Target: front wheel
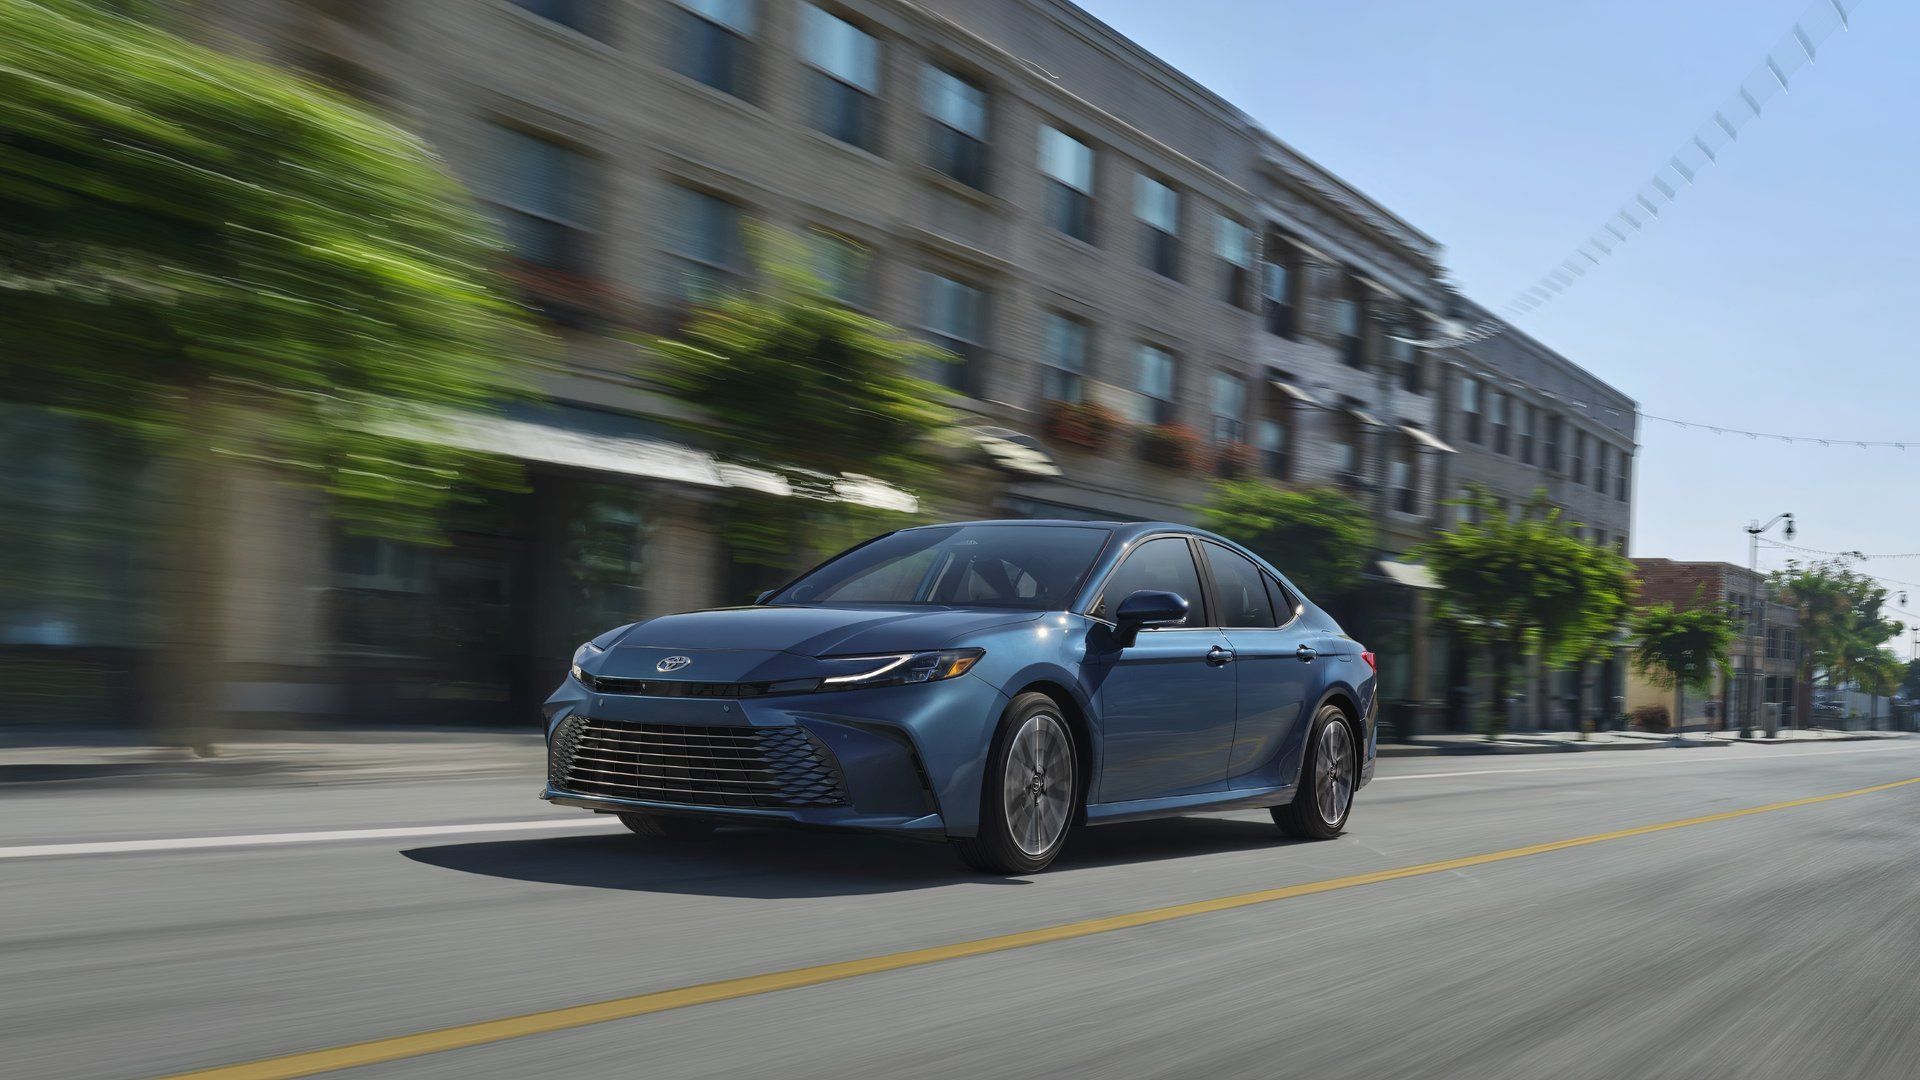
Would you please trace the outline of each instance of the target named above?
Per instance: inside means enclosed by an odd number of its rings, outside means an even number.
[[[976,869],[995,874],[1026,874],[1040,871],[1050,864],[1064,846],[1078,795],[1077,758],[1071,731],[1052,698],[1036,692],[1017,697],[1007,710],[987,761],[978,836],[953,840],[962,859]]]
[[[1338,705],[1326,704],[1316,713],[1299,784],[1291,803],[1271,809],[1274,822],[1284,834],[1307,839],[1330,839],[1341,833],[1348,819],[1357,782],[1360,758],[1352,727],[1344,711]]]

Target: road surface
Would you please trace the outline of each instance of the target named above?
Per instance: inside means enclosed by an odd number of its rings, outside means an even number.
[[[643,842],[605,820],[538,804],[538,761],[521,776],[325,784],[19,786],[0,792],[0,1075],[28,1078],[161,1076],[256,1062],[218,1076],[336,1074],[351,1077],[1241,1077],[1708,1078],[1920,1077],[1920,782],[1920,739],[1809,748],[1746,747],[1502,758],[1389,759],[1360,799],[1349,834],[1326,844],[1281,841],[1262,812],[1082,830],[1051,873],[1000,881],[966,872],[944,847],[822,834],[736,830],[691,847]]]

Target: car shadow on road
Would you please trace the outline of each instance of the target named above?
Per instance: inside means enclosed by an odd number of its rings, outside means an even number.
[[[980,874],[964,866],[946,845],[840,833],[766,829],[723,829],[700,841],[660,841],[619,834],[472,842],[411,848],[400,854],[423,865],[505,879],[624,891],[766,899],[840,896],[913,891],[964,882],[1018,885],[1027,881]],[[1268,822],[1217,818],[1183,818],[1078,829],[1055,866],[1055,872],[1290,846]]]

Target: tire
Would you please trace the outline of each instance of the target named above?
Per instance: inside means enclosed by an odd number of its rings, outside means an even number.
[[[1348,716],[1338,705],[1328,703],[1316,712],[1295,797],[1288,805],[1271,808],[1272,819],[1284,835],[1306,839],[1330,839],[1340,835],[1348,821],[1357,787],[1361,752]]]
[[[1079,763],[1071,726],[1065,721],[1059,704],[1041,693],[1025,693],[1016,698],[1004,713],[986,762],[978,836],[952,840],[962,860],[977,870],[998,875],[1032,874],[1047,868],[1064,846],[1080,801]]]
[[[698,840],[709,836],[717,826],[714,821],[702,818],[642,813],[622,813],[617,816],[627,828],[639,836],[654,839],[679,840]]]

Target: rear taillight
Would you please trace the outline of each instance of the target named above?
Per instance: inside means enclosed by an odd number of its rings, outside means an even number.
[[[1360,654],[1368,667],[1377,674],[1377,665],[1376,654],[1371,651],[1364,651]]]

